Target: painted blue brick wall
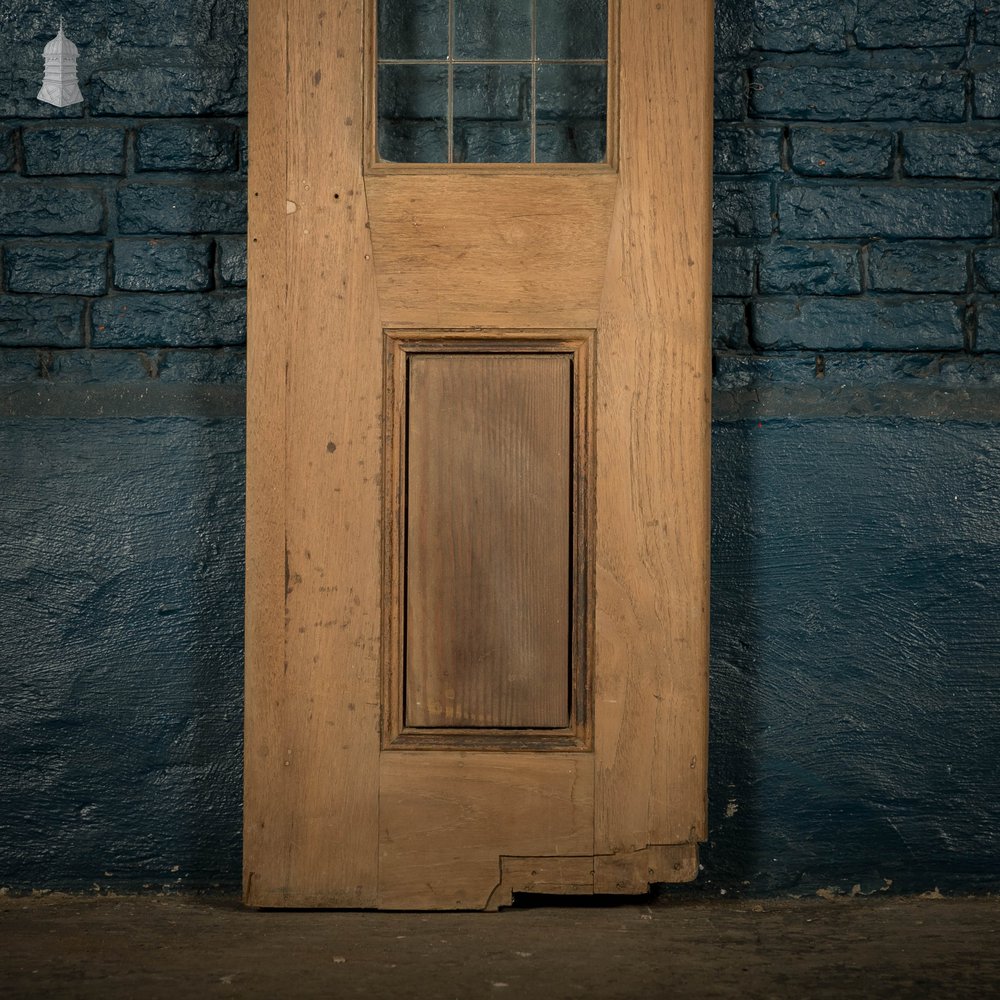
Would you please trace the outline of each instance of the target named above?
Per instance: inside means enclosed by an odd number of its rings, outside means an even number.
[[[735,893],[1000,888],[1000,771],[1000,479],[1000,13],[985,0],[717,0],[714,311],[715,385],[710,832],[701,887]],[[0,330],[0,595],[8,612],[0,653],[0,885],[23,887],[235,887],[239,881],[246,124],[246,0],[187,0],[138,6],[114,0],[34,1],[0,10]],[[79,51],[85,104],[61,110],[36,102],[41,50],[62,13]]]

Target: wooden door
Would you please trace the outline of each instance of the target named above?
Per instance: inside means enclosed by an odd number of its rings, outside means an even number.
[[[692,880],[705,830],[710,388],[711,4],[703,0],[622,0],[609,6],[604,70],[547,69],[539,19],[559,10],[559,0],[524,0],[532,48],[515,71],[480,53],[480,70],[468,70],[453,47],[460,18],[482,14],[488,0],[429,0],[408,9],[446,11],[449,45],[404,72],[363,0],[252,0],[245,797],[245,901],[255,906],[495,909],[517,892],[642,893],[651,882]],[[512,79],[523,96],[520,121],[457,135],[466,97],[455,87],[477,71],[476,99],[490,103]],[[567,137],[544,87],[573,96],[573,79],[601,80],[604,124]],[[440,112],[387,113],[381,93],[419,104],[415,77],[447,96]]]

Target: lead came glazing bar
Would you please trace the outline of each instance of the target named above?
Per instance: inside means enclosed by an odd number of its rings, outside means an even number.
[[[608,0],[405,0],[378,0],[377,77],[377,151],[381,161],[411,163],[602,163],[607,156]]]

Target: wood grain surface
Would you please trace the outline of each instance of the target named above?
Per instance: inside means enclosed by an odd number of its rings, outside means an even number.
[[[409,358],[405,689],[408,726],[566,727],[570,701],[571,527],[571,357],[566,354],[416,354]]]
[[[481,753],[400,751],[383,753],[380,799],[380,909],[483,909],[501,881],[500,855],[537,856],[592,855],[593,758],[586,754],[540,753],[485,754]]]
[[[596,717],[595,848],[601,854],[638,851],[651,844],[694,842],[706,836],[707,701],[709,564],[712,58],[712,4],[703,0],[677,0],[656,5],[624,2],[620,6],[619,185],[597,341]]]
[[[590,329],[596,327],[617,178],[612,171],[553,174],[504,173],[503,169],[469,173],[445,170],[431,174],[382,174],[366,178],[381,311],[385,325],[398,328],[563,327]]]
[[[281,446],[265,456],[284,476],[284,602],[285,656],[265,664],[266,680],[251,693],[256,711],[265,704],[270,719],[257,753],[263,761],[248,777],[249,819],[266,838],[266,848],[247,859],[248,901],[261,905],[372,906],[376,899],[379,720],[381,337],[361,172],[363,71],[361,47],[343,44],[345,38],[362,38],[363,4],[356,2],[329,8],[319,0],[306,0],[287,9],[287,64],[279,70],[287,91],[273,116],[284,116],[286,187],[276,175],[257,197],[286,213],[287,262],[277,282],[287,286],[287,309],[268,326],[255,325],[255,336],[264,341],[289,329],[285,367],[271,373],[289,386],[286,396],[262,396],[259,384],[249,403],[265,421],[279,420],[285,429]],[[268,100],[281,99],[280,81],[268,89]],[[272,17],[261,33],[280,34]]]
[[[293,5],[252,0],[251,235],[248,529],[245,899],[254,905],[411,908],[484,908],[526,884],[584,892],[592,868],[594,891],[642,891],[647,881],[694,878],[697,841],[706,833],[711,79],[712,8],[702,0],[620,5],[618,73],[610,88],[619,105],[617,165],[597,170],[362,172],[365,144],[364,0],[329,8],[319,0]],[[397,368],[407,356],[386,346],[407,333],[445,340],[459,331],[481,353],[448,361],[449,347],[415,363],[413,482],[398,474]],[[413,719],[486,727],[495,743],[478,751],[394,746],[404,705],[392,666],[406,654],[414,668]],[[572,381],[568,356],[495,349],[517,333],[576,341],[594,379]],[[504,725],[557,725],[570,746],[499,749]],[[587,679],[567,691],[567,662],[587,650]],[[412,534],[414,564],[403,569],[397,524]],[[465,690],[444,673],[447,659],[465,662]],[[415,591],[404,638],[402,589]],[[586,473],[574,486],[571,459]],[[581,609],[570,632],[569,603]]]
[[[251,53],[248,194],[250,205],[248,235],[247,456],[245,610],[243,899],[252,904],[273,897],[275,887],[288,880],[286,874],[275,870],[287,856],[287,829],[269,822],[270,815],[291,811],[291,790],[274,766],[286,724],[284,692],[285,498],[285,413],[287,225],[285,203],[286,179],[286,33],[273,31],[272,18],[283,26],[288,13],[285,0],[271,4],[251,3],[249,13],[249,44]]]

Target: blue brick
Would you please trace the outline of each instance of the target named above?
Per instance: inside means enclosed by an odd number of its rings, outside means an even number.
[[[244,232],[246,227],[246,191],[242,184],[197,182],[189,183],[129,183],[118,191],[118,220],[120,231],[127,234],[238,233]]]
[[[16,167],[16,157],[15,138],[17,134],[17,130],[12,127],[4,128],[0,126],[0,172],[4,172],[13,171]]]
[[[23,130],[22,139],[24,153],[25,173],[31,175],[122,174],[125,168],[125,130],[117,127],[82,126],[75,124],[67,125],[28,127]]]
[[[212,286],[211,261],[211,245],[209,241],[194,239],[122,239],[114,241],[114,283],[117,288],[132,291],[198,291],[208,289]]]
[[[796,384],[810,384],[816,377],[816,361],[814,355],[795,354],[791,355],[770,354],[717,354],[714,359],[713,388],[716,393],[737,392],[748,389],[756,389],[765,385]]]
[[[219,64],[217,54],[206,54],[206,61],[190,65],[117,67],[97,70],[91,76],[89,105],[93,114],[103,115],[178,116],[246,114],[246,66],[233,55]]]
[[[246,385],[246,351],[236,348],[205,349],[200,348],[192,350],[175,349],[163,351],[157,358],[157,371],[159,380],[164,383],[186,383]]]
[[[974,256],[974,267],[978,287],[991,291],[1000,292],[1000,245],[981,248],[976,250]]]
[[[713,193],[713,223],[716,236],[743,237],[769,235],[773,227],[770,184],[765,181],[716,181]]]
[[[875,243],[869,248],[868,261],[869,287],[874,290],[896,292],[963,292],[968,281],[967,253],[963,248],[940,242],[928,244],[887,244]]]
[[[716,128],[714,148],[714,171],[720,174],[751,174],[780,169],[780,161],[782,130],[778,128],[763,128],[741,125],[724,125]]]
[[[3,269],[6,290],[12,292],[83,295],[101,295],[107,290],[107,245],[47,244],[9,244],[4,248]]]
[[[0,60],[0,120],[17,118],[26,119],[79,119],[83,117],[86,101],[63,108],[58,108],[36,99],[40,85],[42,66],[40,46],[37,60],[33,59],[29,65],[20,65],[6,61],[11,49],[10,40],[20,37],[4,31],[4,36],[8,43],[4,59]],[[6,28],[6,11],[18,5],[11,3],[0,9],[0,27]]]
[[[42,376],[44,369],[43,357],[45,352],[40,350],[21,347],[4,348],[0,347],[0,385],[7,385],[30,382]]]
[[[718,349],[744,349],[748,343],[748,334],[745,302],[737,300],[724,300],[714,299],[712,307],[713,345]]]
[[[785,236],[798,239],[840,238],[874,236],[906,238],[929,238],[986,237],[992,233],[992,192],[986,189],[951,188],[940,185],[912,185],[896,187],[871,182],[863,184],[785,185],[779,191],[780,232]]]
[[[840,295],[856,294],[861,292],[860,269],[857,249],[852,247],[832,246],[769,246],[762,250],[760,261],[760,290],[765,293],[788,293]]]
[[[207,3],[202,0],[171,0],[171,2],[145,5],[141,8],[141,13],[109,19],[109,34],[111,41],[120,46],[157,48],[189,46],[209,41],[214,3]]]
[[[1000,70],[976,72],[974,86],[974,108],[977,116],[983,118],[1000,118]]]
[[[745,55],[753,46],[753,28],[749,5],[723,2],[717,5],[715,9],[714,34],[715,60],[717,64]]]
[[[731,245],[716,242],[713,248],[713,270],[712,291],[715,296],[749,296],[753,291],[756,254],[753,248],[741,245]]]
[[[952,128],[919,128],[903,132],[904,171],[909,175],[920,177],[946,177],[995,179],[1000,178],[1000,125]]]
[[[65,297],[22,295],[0,295],[0,346],[69,347],[82,346],[82,328],[84,312],[84,300]]]
[[[153,361],[149,356],[135,351],[105,350],[61,350],[48,353],[44,358],[45,378],[62,384],[87,385],[106,385],[110,383],[131,383],[149,381],[155,369]]]
[[[148,46],[155,47],[191,45],[208,39],[215,5],[218,1],[207,3],[203,0],[173,0],[169,3],[136,3],[125,0],[76,0],[61,7],[50,0],[7,4],[0,21],[8,38],[33,42],[38,49],[53,36],[58,25],[60,9],[66,13],[65,33],[81,48],[81,60],[87,55],[87,48],[108,38],[116,48],[123,46]]]
[[[869,48],[932,46],[964,46],[968,28],[975,0],[935,0],[931,3],[894,0],[857,0],[857,20],[854,32],[859,46]]]
[[[238,152],[238,129],[232,125],[207,123],[157,123],[142,127],[138,132],[136,141],[137,171],[221,171],[234,169]]]
[[[891,172],[895,146],[895,136],[891,131],[876,129],[848,129],[832,127],[796,126],[790,130],[791,160],[794,171],[809,176],[853,177],[888,177]]]
[[[215,294],[186,293],[168,294],[123,294],[96,299],[92,312],[93,344],[97,347],[187,347],[237,345],[245,342],[245,296],[239,293]]]
[[[746,116],[747,108],[747,82],[743,71],[724,71],[716,74],[714,84],[714,116],[717,121],[728,121],[741,120]]]
[[[961,121],[964,115],[965,87],[963,74],[958,71],[936,69],[920,71],[891,68],[875,69],[796,65],[792,66],[765,66],[754,71],[751,92],[751,111],[756,117],[826,121],[840,121],[914,119],[925,121]]]
[[[248,30],[248,3],[244,0],[214,0],[212,7],[212,28],[211,37],[216,40],[232,43],[246,42]]]
[[[245,286],[247,282],[247,247],[245,238],[223,238],[216,241],[217,255],[219,263],[220,276],[223,284],[229,286]]]
[[[753,40],[755,48],[764,50],[795,51],[813,50],[831,52],[844,50],[847,46],[847,34],[853,25],[855,0],[799,0],[795,4],[785,0],[757,0],[747,5],[753,12]]]
[[[989,45],[1000,45],[1000,7],[990,0],[982,0],[976,14],[976,39],[979,43]]]
[[[1000,302],[996,301],[979,303],[977,311],[977,334],[975,344],[976,350],[986,352],[1000,352]]]
[[[765,349],[796,350],[958,350],[965,344],[960,309],[954,302],[928,299],[901,299],[812,297],[791,299],[764,299],[754,303],[753,338],[756,345]]]
[[[24,182],[16,178],[0,181],[0,235],[19,235],[28,236],[68,234],[96,234],[103,229],[105,213],[101,192],[95,188],[70,185],[54,185],[35,182]]]

